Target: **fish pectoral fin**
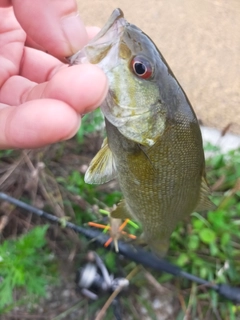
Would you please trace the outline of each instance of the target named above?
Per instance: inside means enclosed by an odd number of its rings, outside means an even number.
[[[198,204],[196,208],[195,207],[195,211],[216,210],[216,205],[208,198],[210,191],[206,181],[205,178],[202,178],[202,180],[200,192],[200,196]]]
[[[131,213],[130,212],[124,200],[122,200],[117,206],[117,208],[111,212],[111,218],[120,219],[124,220],[125,219],[132,219]]]
[[[107,138],[104,139],[104,140],[101,148],[94,158],[92,160],[85,174],[85,175],[84,179],[86,183],[93,184],[102,184],[107,182],[115,178],[117,174],[116,173],[116,169],[115,162],[113,158],[113,155],[108,145]]]
[[[210,210],[214,210],[216,209],[216,205],[208,198],[201,198],[197,206],[194,211],[201,212],[201,211]]]

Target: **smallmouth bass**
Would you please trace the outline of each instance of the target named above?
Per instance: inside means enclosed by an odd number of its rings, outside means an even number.
[[[209,191],[205,176],[205,162],[200,129],[196,116],[186,95],[160,52],[150,38],[139,29],[125,20],[121,9],[115,9],[107,23],[91,42],[69,59],[71,64],[88,63],[96,64],[106,73],[109,83],[109,92],[106,99],[100,107],[105,117],[107,136],[101,149],[92,161],[85,175],[86,183],[101,184],[117,177],[124,199],[110,215],[114,218],[128,218],[137,220],[142,224],[146,243],[159,255],[164,255],[169,247],[169,239],[178,222],[186,218],[194,211],[200,211],[214,208],[208,197]]]

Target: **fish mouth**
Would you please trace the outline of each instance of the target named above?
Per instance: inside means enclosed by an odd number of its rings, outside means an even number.
[[[112,13],[108,21],[107,22],[99,32],[89,43],[90,46],[92,44],[90,43],[97,44],[99,41],[100,43],[99,44],[103,43],[107,43],[110,40],[111,42],[115,36],[119,36],[119,33],[121,26],[125,26],[126,24],[126,20],[124,19],[124,15],[121,9],[120,8],[116,8]],[[109,31],[113,31],[113,35],[109,35]],[[111,36],[111,38],[109,39],[109,36]]]
[[[119,46],[126,27],[129,23],[125,20],[124,15],[121,9],[117,8],[113,12],[107,22],[95,37],[81,50],[76,53],[72,56],[68,58],[70,65],[83,64],[87,63],[96,64],[106,73],[112,69],[113,67],[117,65],[119,57]]]

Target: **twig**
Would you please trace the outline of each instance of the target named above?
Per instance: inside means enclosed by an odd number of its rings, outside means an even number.
[[[160,295],[166,294],[166,291],[168,291],[168,295],[169,294],[173,292],[171,290],[167,288],[162,286],[152,275],[152,273],[151,275],[146,269],[144,273],[146,279],[147,279],[150,284],[157,290]]]
[[[109,308],[113,301],[121,291],[124,288],[121,286],[119,286],[112,294],[108,299],[96,317],[95,320],[102,320],[108,308]],[[136,266],[128,275],[126,278],[128,280],[129,280],[139,272],[140,268],[140,266]]]
[[[1,177],[0,182],[0,186],[6,181],[13,172],[20,164],[24,159],[25,157],[26,156],[22,154],[16,162],[12,164],[6,173]]]
[[[181,307],[185,315],[187,309],[185,301],[183,296],[182,293],[179,292],[178,297]]]

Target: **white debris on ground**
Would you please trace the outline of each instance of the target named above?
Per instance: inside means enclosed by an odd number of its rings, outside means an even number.
[[[218,130],[214,128],[205,127],[201,126],[201,130],[204,144],[208,142],[215,146],[219,146],[222,152],[225,153],[231,150],[235,149],[240,148],[240,136],[229,133],[224,134],[223,137],[221,131]]]

